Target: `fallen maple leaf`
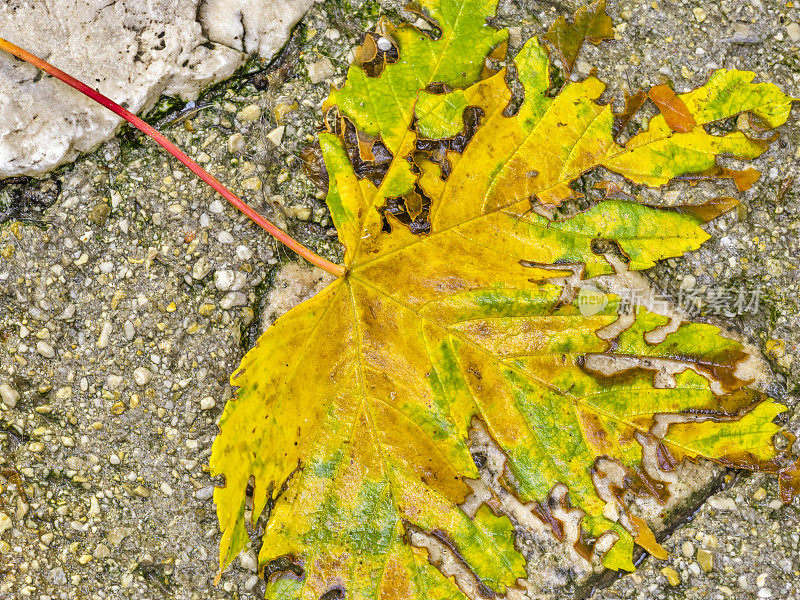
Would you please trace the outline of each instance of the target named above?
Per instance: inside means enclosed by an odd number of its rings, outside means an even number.
[[[752,84],[753,73],[719,70],[699,89],[677,97],[696,125],[679,134],[659,115],[623,145],[615,142],[612,107],[596,103],[605,86],[594,77],[567,84],[555,98],[549,98],[549,58],[534,38],[514,59],[526,98],[516,114],[506,115],[510,97],[505,70],[481,80],[483,59],[506,36],[484,24],[497,5],[493,0],[426,0],[421,7],[442,31],[437,41],[408,24],[392,30],[386,22],[359,55],[370,71],[354,66],[344,87],[330,94],[327,131],[319,136],[329,178],[328,204],[345,248],[345,273],[315,297],[285,314],[265,333],[231,379],[240,391],[225,409],[211,459],[212,473],[226,479],[214,492],[222,532],[221,567],[228,565],[249,541],[245,520],[248,485],[252,484],[252,520],[269,508],[259,560],[271,598],[459,598],[469,591],[443,564],[436,547],[451,552],[484,595],[507,592],[526,576],[525,561],[514,546],[511,521],[484,505],[472,512],[461,508],[480,473],[470,452],[469,432],[480,422],[507,459],[503,485],[562,536],[554,511],[568,501],[583,512],[581,535],[570,543],[585,557],[616,569],[631,569],[634,541],[660,557],[664,555],[644,521],[630,511],[628,491],[665,500],[678,462],[705,457],[728,465],[779,473],[787,490],[798,471],[784,464],[770,440],[782,430],[772,420],[786,408],[745,387],[736,370],[747,355],[711,325],[683,323],[656,337],[671,320],[640,308],[626,314],[615,297],[603,295],[590,312],[552,277],[613,274],[615,260],[636,271],[695,248],[708,238],[700,225],[734,204],[728,201],[667,210],[609,198],[567,219],[553,220],[536,204],[557,204],[576,196],[569,182],[600,165],[642,185],[660,186],[679,176],[713,173],[719,152],[752,159],[768,146],[739,132],[716,137],[702,126],[749,110],[772,128],[786,120],[792,102],[772,84]],[[388,35],[397,56],[375,63]],[[606,256],[603,244],[616,249],[616,257]]]

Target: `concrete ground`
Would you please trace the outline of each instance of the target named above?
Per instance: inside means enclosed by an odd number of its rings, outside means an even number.
[[[150,142],[126,129],[115,139],[38,183],[5,186],[0,192],[0,213],[24,217],[21,226],[7,222],[0,229],[0,385],[0,559],[0,598],[114,598],[261,598],[253,550],[243,555],[215,587],[218,535],[207,463],[224,400],[231,396],[228,376],[268,322],[315,288],[317,276],[202,186]],[[300,171],[299,151],[313,138],[329,83],[341,84],[352,47],[383,11],[400,18],[399,3],[327,0],[312,7],[284,51],[270,67],[254,61],[232,79],[206,93],[192,109],[163,100],[149,118],[221,180],[301,240],[332,258],[341,253],[324,201]],[[797,108],[777,143],[755,166],[765,174],[742,198],[742,206],[708,226],[713,238],[697,252],[656,267],[647,275],[673,301],[690,296],[713,313],[715,290],[758,292],[759,306],[724,320],[730,328],[759,346],[775,371],[771,392],[794,409],[800,388],[799,317],[800,194],[796,184],[800,131]],[[661,2],[608,2],[619,39],[587,49],[577,69],[586,75],[594,66],[613,95],[670,80],[679,92],[701,84],[713,68],[747,68],[796,97],[800,95],[800,11],[790,3],[774,1]],[[594,598],[799,598],[800,583],[800,510],[779,505],[774,479],[729,472],[712,495],[679,521],[663,543],[672,555],[665,561],[645,558],[638,571],[597,590]],[[514,41],[542,33],[559,14],[568,14],[577,2],[502,0],[496,24],[513,27]],[[685,186],[668,193],[696,198],[713,190]],[[795,410],[788,426],[799,430]],[[573,596],[575,587],[555,591]],[[583,598],[592,588],[577,587]]]

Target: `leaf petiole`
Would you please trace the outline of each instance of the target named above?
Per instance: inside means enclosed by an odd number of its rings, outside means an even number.
[[[276,239],[313,264],[338,277],[344,276],[345,268],[318,255],[259,214],[252,208],[229,190],[213,176],[207,172],[174,144],[154,128],[135,115],[102,94],[36,56],[0,37],[0,50],[3,50],[36,67],[65,83],[107,108],[153,139],[194,173],[208,185]]]

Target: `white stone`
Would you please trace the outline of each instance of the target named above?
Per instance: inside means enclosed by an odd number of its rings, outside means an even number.
[[[236,249],[236,255],[240,260],[247,261],[251,259],[253,255],[251,249],[244,245],[239,245]]]
[[[214,490],[214,486],[208,486],[203,488],[196,490],[195,497],[200,500],[206,500],[210,499],[213,495]]]
[[[209,206],[209,210],[211,213],[218,214],[222,213],[224,209],[222,202],[218,199],[213,200]]]
[[[687,291],[690,291],[694,289],[696,284],[696,278],[694,275],[688,274],[682,280],[680,284],[680,288]]]
[[[192,271],[192,277],[196,280],[200,280],[207,276],[210,272],[212,268],[211,261],[207,257],[203,256],[197,260],[193,266]]]
[[[137,113],[150,109],[163,93],[193,101],[201,89],[228,77],[254,52],[266,60],[274,56],[287,39],[291,29],[315,0],[174,0],[111,2],[104,0],[52,0],[48,2],[0,2],[0,19],[3,37],[50,62]],[[91,149],[113,136],[122,119],[52,77],[41,77],[35,68],[0,52],[0,178],[16,175],[41,175]]]
[[[267,137],[274,145],[278,146],[281,144],[285,131],[285,126],[281,125],[272,130],[267,136]]]
[[[254,572],[257,571],[258,565],[255,553],[251,548],[240,555],[240,563],[242,568],[248,571]]]
[[[137,385],[142,386],[147,385],[152,379],[152,374],[150,370],[145,367],[139,367],[134,370],[133,375],[134,380]]]
[[[719,510],[735,511],[737,508],[736,502],[732,498],[728,498],[717,496],[711,496],[708,501],[709,505],[713,508]]]
[[[215,398],[208,396],[201,399],[200,404],[201,410],[208,410],[213,409],[216,405]]]
[[[246,297],[243,293],[239,292],[230,292],[224,296],[220,302],[220,306],[223,310],[227,310],[234,307],[239,306],[243,306],[247,303]]]
[[[800,42],[800,25],[796,22],[790,22],[786,27],[787,33],[790,39],[794,44]]]
[[[320,60],[308,63],[307,66],[309,77],[312,83],[319,83],[334,76],[335,72],[331,59],[325,57]]]
[[[103,325],[100,333],[98,339],[97,344],[98,348],[103,349],[108,347],[113,326],[110,321],[106,321]]]
[[[229,153],[237,153],[245,149],[246,143],[243,135],[237,132],[232,135],[228,138],[227,146]]]
[[[260,579],[257,575],[253,575],[247,579],[244,585],[245,589],[249,591],[253,590],[260,580]]]
[[[221,291],[228,291],[233,283],[235,278],[235,274],[233,270],[217,270],[214,274],[214,284],[216,288]]]
[[[8,383],[4,383],[0,385],[0,398],[4,404],[12,408],[15,407],[21,395]]]
[[[126,340],[132,341],[135,336],[136,332],[134,325],[130,321],[126,321],[123,327]]]
[[[51,345],[43,341],[39,341],[37,344],[37,352],[42,356],[46,358],[55,358],[55,351]]]
[[[233,236],[227,231],[222,230],[218,235],[218,241],[223,244],[230,244],[234,242]]]

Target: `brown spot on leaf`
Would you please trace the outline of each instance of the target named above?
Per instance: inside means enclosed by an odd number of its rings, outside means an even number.
[[[447,157],[447,152],[451,151],[462,154],[475,134],[484,115],[484,111],[478,107],[470,106],[463,110],[462,118],[464,125],[463,130],[451,138],[439,139],[428,139],[420,136],[416,142],[416,151],[422,154],[431,161],[440,166],[442,180],[447,180],[452,170],[451,164]]]

